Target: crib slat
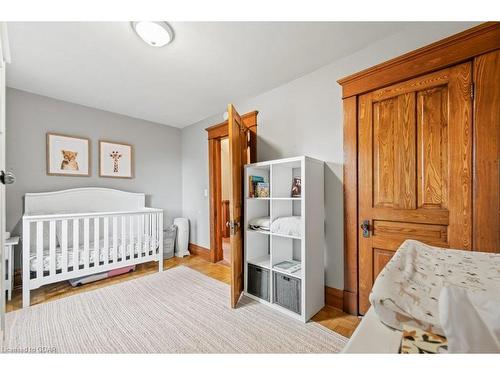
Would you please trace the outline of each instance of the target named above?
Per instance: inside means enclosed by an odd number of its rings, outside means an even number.
[[[163,214],[161,213],[157,213],[157,221],[158,225],[157,236],[156,246],[155,251],[157,248],[159,252],[160,250],[160,243],[162,242],[161,237],[163,234]],[[156,254],[156,251],[153,253]]]
[[[68,223],[67,219],[63,219],[61,222],[61,249],[62,253],[61,266],[61,273],[66,273],[68,270]]]
[[[157,216],[154,212],[152,215],[152,243],[148,252],[148,254],[154,252],[154,249],[157,236]]]
[[[142,241],[143,243],[142,236],[142,221],[143,215],[137,215],[136,231],[137,245],[137,251],[139,255],[139,257],[142,257],[143,250]]]
[[[127,249],[126,228],[126,218],[127,217],[123,216],[121,218],[121,239],[120,237],[121,243],[121,260],[123,261],[126,259]]]
[[[94,267],[95,267],[99,266],[100,256],[99,231],[101,229],[99,228],[100,224],[100,218],[95,216],[94,221]]]
[[[144,251],[147,255],[148,251],[150,242],[150,214],[148,213],[146,214],[145,215],[145,219],[144,232],[146,236],[146,239],[144,247]]]
[[[103,248],[104,254],[104,263],[105,265],[109,263],[109,219],[106,215],[103,220],[104,234],[104,244]]]
[[[79,268],[79,219],[73,219],[73,248],[72,252],[73,256],[73,271],[77,271]]]
[[[160,234],[158,245],[158,253],[159,271],[163,271],[163,212],[159,212],[159,236]]]
[[[87,217],[85,218],[84,219],[84,269],[88,269],[89,267],[89,253],[90,241],[89,218]]]
[[[54,276],[56,273],[56,245],[55,224],[56,224],[54,220],[50,220],[49,225],[49,259],[50,263],[49,270],[49,276]]]
[[[134,227],[133,222],[134,216],[132,215],[130,215],[129,220],[129,226],[130,224],[129,230],[130,248],[131,259],[133,259],[135,256],[135,252],[134,233]]]
[[[36,250],[37,278],[42,278],[43,276],[43,272],[44,268],[43,266],[44,262],[43,251],[43,221],[38,221],[36,225]]]
[[[118,219],[117,217],[113,217],[112,219],[113,229],[113,263],[115,263],[117,262],[118,254]]]

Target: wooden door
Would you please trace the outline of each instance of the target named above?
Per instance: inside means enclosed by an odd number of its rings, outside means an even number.
[[[369,307],[368,297],[375,278],[405,239],[416,239],[432,245],[464,249],[471,249],[472,214],[471,171],[472,135],[471,74],[472,68],[469,62],[359,96],[358,127],[358,161],[359,201],[358,209],[359,241],[359,310],[363,315]],[[361,226],[366,220],[367,230],[363,231]]]
[[[243,208],[243,188],[242,190],[243,168],[248,154],[247,145],[246,132],[240,116],[231,103],[228,107],[228,123],[229,145],[230,175],[230,188],[229,217],[231,256],[231,307],[235,308],[243,289],[243,233],[242,226]]]

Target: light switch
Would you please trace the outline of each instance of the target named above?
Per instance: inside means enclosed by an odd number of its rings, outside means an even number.
[[[208,197],[208,190],[206,189],[204,189],[204,197]]]

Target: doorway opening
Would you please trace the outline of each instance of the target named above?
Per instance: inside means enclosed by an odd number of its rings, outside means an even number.
[[[221,156],[220,160],[221,164],[221,203],[220,210],[222,218],[221,222],[222,250],[222,256],[223,258],[221,262],[224,264],[230,265],[231,261],[230,235],[230,231],[228,223],[230,214],[229,210],[230,196],[230,172],[229,143],[229,139],[224,137],[221,141]]]
[[[212,126],[206,129],[208,136],[209,164],[209,191],[210,213],[210,253],[209,258],[212,263],[222,262],[225,264],[231,264],[230,230],[229,225],[230,189],[231,181],[230,175],[231,166],[229,152],[230,145],[229,137],[228,120]],[[252,111],[241,116],[242,125],[248,130],[248,137],[246,140],[246,144],[241,146],[245,151],[245,163],[256,161],[257,133],[257,117],[258,111]]]

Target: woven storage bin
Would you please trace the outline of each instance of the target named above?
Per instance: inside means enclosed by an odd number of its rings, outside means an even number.
[[[248,264],[248,280],[247,291],[251,294],[264,300],[269,301],[269,270],[250,264]]]
[[[275,303],[287,309],[299,314],[301,313],[301,280],[287,275],[276,272],[274,272],[274,278],[273,299]]]

